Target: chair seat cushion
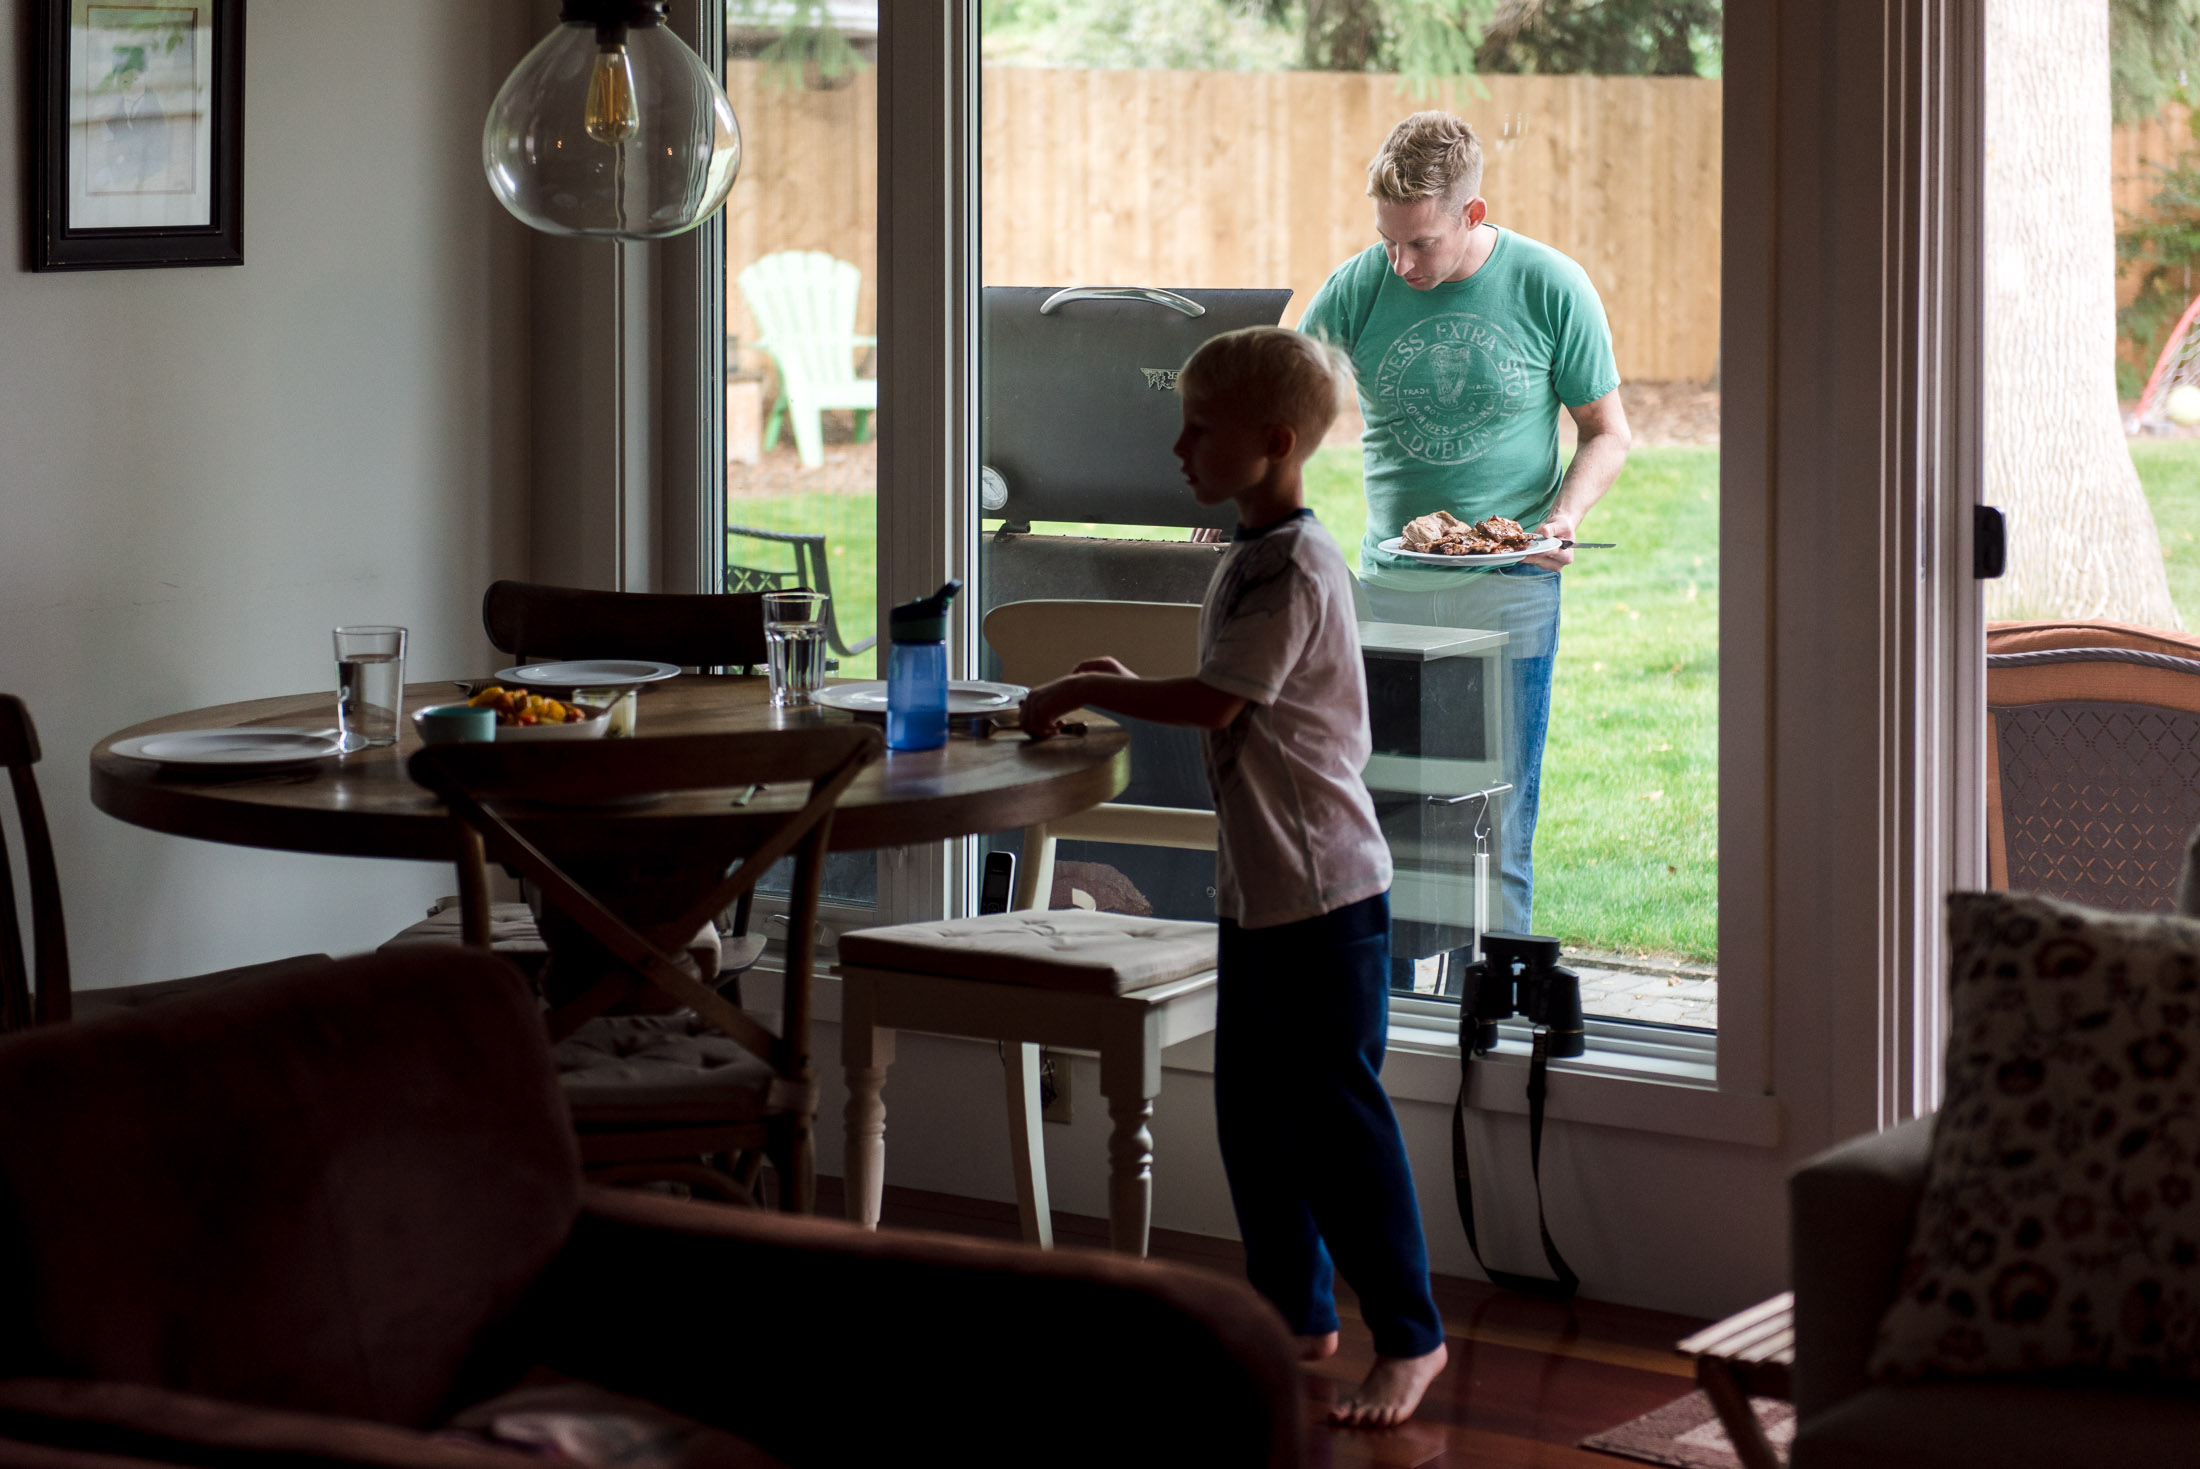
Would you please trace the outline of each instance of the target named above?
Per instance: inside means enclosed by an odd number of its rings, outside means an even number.
[[[539,974],[549,954],[528,904],[522,902],[492,903],[490,915],[492,951],[511,960],[530,975]],[[453,945],[463,943],[463,914],[457,903],[448,900],[422,921],[403,930],[380,946],[383,951],[419,944]],[[725,953],[715,925],[706,923],[698,931],[686,949],[703,976],[719,976]]]
[[[624,1015],[597,1017],[554,1046],[553,1056],[565,1094],[578,1123],[613,1125],[653,1123],[754,1121],[773,1114],[803,1109],[800,1084],[775,1076],[769,1065],[690,1012],[669,1015]]]
[[[839,945],[842,964],[1084,993],[1123,994],[1214,970],[1216,963],[1216,927],[1210,924],[1073,909],[1005,913],[863,930],[844,934]]]

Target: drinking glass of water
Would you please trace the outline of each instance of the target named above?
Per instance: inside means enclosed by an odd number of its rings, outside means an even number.
[[[825,595],[807,591],[766,592],[763,599],[772,703],[780,707],[808,705],[822,686],[826,662]]]
[[[334,628],[333,637],[338,667],[338,723],[346,751],[393,744],[397,742],[402,702],[407,631],[404,627],[365,625]]]

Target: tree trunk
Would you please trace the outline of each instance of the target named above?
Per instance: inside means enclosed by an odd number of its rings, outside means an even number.
[[[2099,618],[2174,628],[2182,626],[2168,590],[2155,522],[2131,460],[2115,392],[2115,261],[2108,0],[2028,0],[1985,5],[1985,491],[2010,519],[2007,576],[1986,586],[1991,618]]]

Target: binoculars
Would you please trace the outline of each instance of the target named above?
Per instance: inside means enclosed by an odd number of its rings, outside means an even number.
[[[1559,1059],[1583,1055],[1585,1042],[1578,975],[1558,964],[1562,949],[1556,938],[1511,932],[1491,932],[1481,936],[1482,959],[1467,969],[1467,1023],[1473,1025],[1472,1051],[1485,1055],[1497,1042],[1497,1023],[1519,1012],[1530,1024],[1548,1031],[1548,1055]]]

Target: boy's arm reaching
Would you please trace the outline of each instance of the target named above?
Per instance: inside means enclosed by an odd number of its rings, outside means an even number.
[[[1156,723],[1211,729],[1224,727],[1236,719],[1248,701],[1190,677],[1165,680],[1143,680],[1112,657],[1081,662],[1073,673],[1032,690],[1023,701],[1020,723],[1027,734],[1040,739],[1055,732],[1063,716],[1079,707],[1091,707]]]

